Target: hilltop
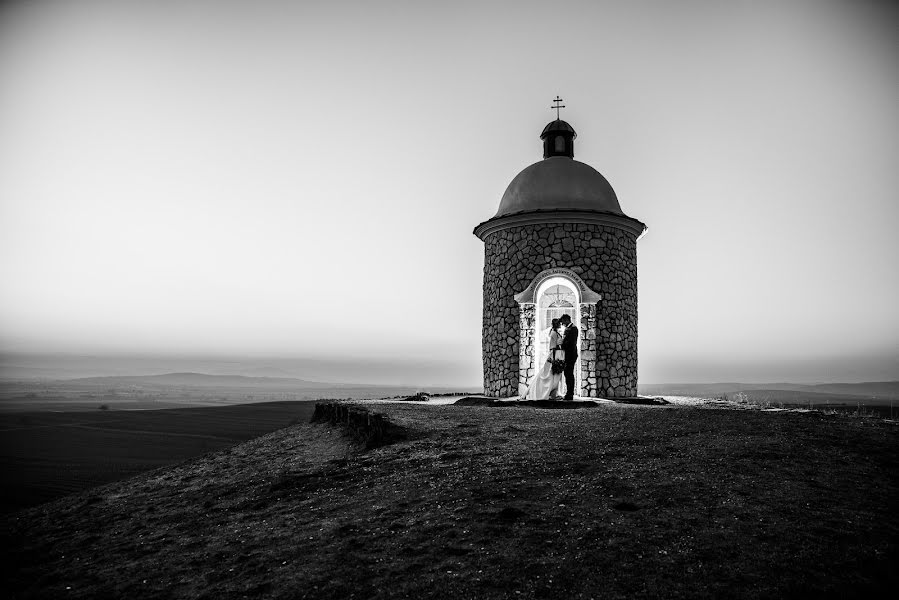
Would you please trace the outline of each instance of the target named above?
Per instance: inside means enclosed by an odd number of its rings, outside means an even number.
[[[717,410],[700,408],[606,405],[589,410],[545,411],[534,409],[380,404],[369,405],[404,429],[405,439],[365,451],[333,425],[298,424],[225,450],[7,516],[2,541],[11,597],[158,597],[209,598],[253,596],[277,598],[630,598],[636,596],[756,598],[807,595],[873,597],[895,591],[899,500],[899,430],[891,423],[811,413]]]

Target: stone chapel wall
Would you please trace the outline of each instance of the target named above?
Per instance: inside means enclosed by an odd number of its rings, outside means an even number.
[[[602,300],[596,308],[595,325],[590,332],[590,319],[581,319],[581,335],[587,343],[582,343],[581,367],[583,393],[596,397],[629,397],[637,395],[637,264],[635,236],[616,228],[595,224],[551,223],[523,225],[495,232],[485,237],[485,261],[483,291],[483,357],[485,394],[496,397],[507,397],[519,394],[519,348],[528,333],[521,330],[521,320],[531,322],[533,314],[520,314],[519,305],[514,296],[525,289],[542,270],[554,268],[567,268],[580,276],[589,287],[602,295]],[[595,348],[588,342],[595,337]]]

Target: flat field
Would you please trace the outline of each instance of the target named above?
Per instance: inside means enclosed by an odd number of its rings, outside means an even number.
[[[741,392],[747,401],[765,406],[800,407],[825,411],[836,411],[846,413],[857,413],[874,415],[883,418],[894,418],[899,415],[899,401],[891,398],[862,397],[853,395],[834,393],[823,393],[802,391],[758,389]],[[734,399],[737,395],[731,394],[727,398]]]
[[[313,402],[272,402],[202,408],[184,408],[157,410],[98,410],[95,403],[93,410],[18,412],[0,412],[0,469],[3,485],[0,494],[0,511],[7,512],[33,505],[162,466],[170,465],[262,435],[294,423],[308,421],[314,407]]]
[[[368,405],[406,430],[406,438],[369,450],[358,448],[335,426],[301,423],[201,457],[6,516],[0,543],[0,558],[10,571],[4,590],[11,598],[53,597],[206,598],[542,598],[893,598],[899,582],[899,428],[891,422],[835,415],[665,406],[603,405],[594,409],[548,410],[396,404]]]

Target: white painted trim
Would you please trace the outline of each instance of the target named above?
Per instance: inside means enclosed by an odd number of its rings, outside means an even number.
[[[576,286],[579,298],[579,303],[592,304],[596,304],[600,302],[602,298],[601,294],[594,291],[575,273],[570,269],[561,267],[544,270],[535,277],[527,288],[520,293],[515,295],[514,298],[519,304],[536,304],[541,290],[545,282],[553,278],[561,277],[567,279]]]

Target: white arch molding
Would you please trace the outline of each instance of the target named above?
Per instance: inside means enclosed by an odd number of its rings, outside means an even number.
[[[529,286],[522,292],[514,296],[515,300],[520,304],[535,304],[537,301],[537,295],[538,289],[545,280],[555,277],[561,277],[567,279],[575,285],[579,293],[581,303],[590,304],[595,304],[600,302],[602,298],[601,294],[594,291],[574,272],[570,269],[560,267],[558,268],[546,269],[534,277]]]
[[[583,355],[587,338],[584,315],[594,322],[596,304],[601,301],[601,295],[590,288],[576,273],[566,268],[555,268],[545,270],[538,274],[524,291],[515,295],[515,299],[520,305],[519,393],[524,393],[531,379],[542,365],[540,345],[541,337],[550,324],[544,324],[539,307],[540,300],[547,290],[558,285],[570,289],[574,296],[571,319],[579,328],[579,354]],[[586,380],[582,372],[583,359],[580,359],[575,370],[575,395],[583,395],[585,384]]]

